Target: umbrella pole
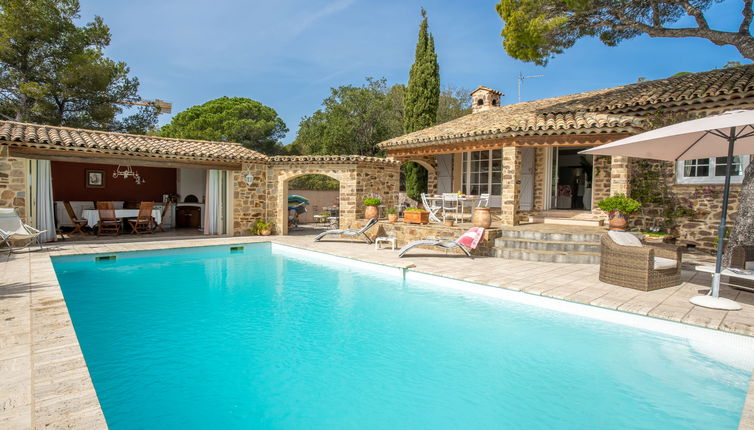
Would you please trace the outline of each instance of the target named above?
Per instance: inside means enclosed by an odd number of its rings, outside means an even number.
[[[726,223],[730,188],[732,164],[735,142],[735,127],[733,127],[728,138],[728,152],[726,162],[726,167],[723,194],[722,210],[720,223],[718,229],[718,239],[716,257],[715,272],[713,276],[710,294],[705,296],[698,296],[690,298],[690,302],[696,305],[709,308],[725,310],[741,310],[741,305],[732,300],[719,297],[720,284],[722,267],[723,251],[726,229]]]

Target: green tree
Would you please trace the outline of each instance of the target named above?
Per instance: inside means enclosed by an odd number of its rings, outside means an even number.
[[[403,121],[405,133],[410,133],[434,125],[437,120],[438,107],[440,95],[440,81],[439,66],[434,47],[434,38],[428,30],[427,13],[423,8],[421,12],[422,18],[415,53],[415,59],[409,74],[409,79],[404,98],[404,110]],[[416,162],[409,162],[404,164],[403,168],[407,196],[418,201],[421,193],[427,191],[427,170]]]
[[[501,0],[495,7],[505,25],[502,31],[503,45],[508,54],[517,59],[543,65],[553,56],[561,53],[582,37],[591,36],[597,37],[607,46],[615,46],[622,41],[644,34],[653,37],[681,38],[686,37],[704,38],[719,46],[732,45],[746,58],[754,60],[754,38],[751,33],[751,25],[754,14],[751,0],[743,0],[739,27],[734,31],[715,30],[710,27],[705,12],[720,0],[677,1],[673,0],[622,1],[598,0]],[[689,17],[696,26],[683,26],[678,23]]]
[[[448,86],[440,93],[436,120],[437,124],[441,124],[471,113],[472,111],[470,93],[469,89]]]
[[[349,85],[331,89],[331,94],[323,100],[322,107],[311,115],[302,119],[296,138],[292,145],[298,151],[305,154],[331,155],[338,154],[352,154],[369,156],[378,155],[377,143],[390,138],[392,125],[396,120],[393,102],[388,97],[389,92],[385,79],[377,79],[367,78],[366,84],[359,86]]]
[[[288,130],[285,124],[275,110],[256,101],[247,98],[235,97],[222,97],[187,109],[174,116],[170,123],[162,127],[160,134],[166,137],[234,142],[240,143],[246,147],[268,155],[281,154],[285,150],[279,140],[284,137]]]
[[[152,107],[140,108],[135,115],[120,120],[116,119],[123,111],[122,103],[139,101],[137,79],[129,76],[129,69],[125,63],[114,61],[104,56],[103,51],[110,43],[110,31],[99,16],[83,26],[75,25],[79,17],[79,2],[75,0],[0,0],[0,116],[18,121],[122,131],[145,132],[156,125],[156,110]]]

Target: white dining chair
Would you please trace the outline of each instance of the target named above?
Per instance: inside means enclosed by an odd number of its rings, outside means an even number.
[[[477,207],[489,207],[489,204],[490,194],[488,193],[484,194],[481,194],[479,200],[477,204]]]
[[[443,206],[435,204],[435,200],[429,201],[425,193],[421,193],[421,197],[422,203],[424,207],[429,213],[429,218],[431,222],[435,222],[437,223],[441,222],[436,213],[441,210]]]
[[[454,219],[457,219],[460,209],[460,202],[458,194],[454,193],[442,193],[442,207],[443,221],[445,221],[449,214],[452,214]]]

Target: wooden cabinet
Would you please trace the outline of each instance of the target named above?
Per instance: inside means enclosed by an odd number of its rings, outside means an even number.
[[[201,208],[197,206],[181,206],[176,208],[176,228],[199,228],[201,225]]]

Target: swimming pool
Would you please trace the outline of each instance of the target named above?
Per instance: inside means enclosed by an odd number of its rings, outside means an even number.
[[[749,338],[477,285],[380,266],[274,244],[255,244],[113,254],[117,258],[95,261],[96,255],[54,257],[53,263],[102,408],[111,429],[189,428],[322,429],[512,428],[737,429],[751,370],[752,345]]]

